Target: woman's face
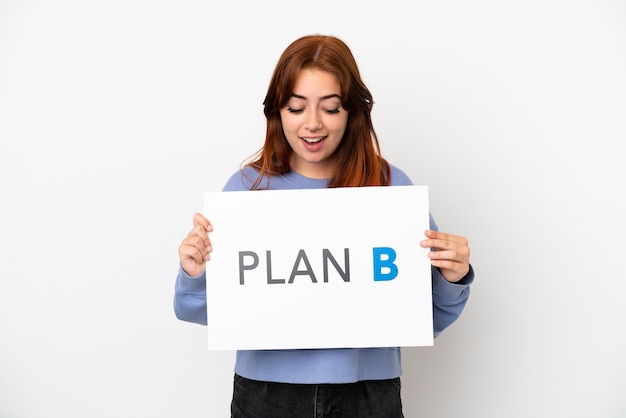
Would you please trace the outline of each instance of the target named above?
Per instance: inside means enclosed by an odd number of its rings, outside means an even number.
[[[336,77],[330,73],[314,69],[305,69],[300,71],[295,83],[292,95],[288,102],[280,111],[283,131],[287,140],[293,151],[290,161],[291,169],[304,176],[321,179],[329,178],[334,174],[336,166],[336,159],[334,153],[343,138],[348,118],[348,112],[342,107],[340,86]]]

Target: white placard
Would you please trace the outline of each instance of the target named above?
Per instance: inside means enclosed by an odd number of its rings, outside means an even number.
[[[210,237],[214,248],[207,266],[207,303],[209,350],[428,346],[433,344],[432,296],[430,263],[425,249],[418,245],[429,225],[428,186],[389,186],[298,190],[277,190],[205,193],[205,214],[215,228]]]

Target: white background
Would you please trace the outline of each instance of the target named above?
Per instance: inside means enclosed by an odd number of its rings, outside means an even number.
[[[406,417],[622,417],[626,415],[626,328],[624,250],[626,103],[626,4],[616,0],[441,1],[311,2],[92,0],[0,0],[0,286],[0,415],[4,417],[228,417],[234,353],[207,352],[205,327],[176,321],[171,307],[179,241],[190,230],[192,213],[202,209],[204,191],[218,190],[243,159],[260,147],[264,133],[262,102],[273,66],[286,45],[301,35],[317,32],[339,35],[351,46],[376,102],[373,115],[385,156],[408,173],[416,184],[429,185],[431,208],[442,230],[468,236],[477,277],[465,314],[428,348],[404,349],[403,393]]]

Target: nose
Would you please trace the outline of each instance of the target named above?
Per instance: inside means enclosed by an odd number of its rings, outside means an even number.
[[[314,111],[316,110],[310,112],[309,116],[306,121],[305,126],[305,128],[309,131],[313,133],[322,128],[322,124],[321,119],[319,116],[318,111]]]

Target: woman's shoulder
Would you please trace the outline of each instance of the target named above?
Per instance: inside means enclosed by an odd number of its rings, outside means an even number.
[[[247,191],[252,189],[260,174],[259,170],[251,166],[247,165],[242,167],[238,170],[232,174],[223,187],[223,191]]]
[[[390,163],[390,184],[391,186],[414,185],[410,178],[403,170],[396,166]]]

